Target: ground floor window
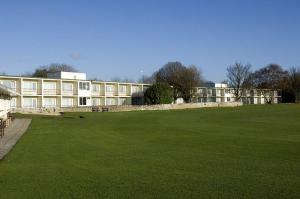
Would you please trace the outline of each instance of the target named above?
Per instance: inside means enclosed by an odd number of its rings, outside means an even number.
[[[44,98],[44,107],[56,107],[56,98]]]
[[[36,108],[37,106],[37,99],[35,98],[24,98],[23,101],[23,107],[28,108]]]
[[[62,102],[60,103],[62,103],[62,107],[72,107],[73,105],[73,98],[62,98]]]
[[[116,105],[116,100],[113,98],[107,98],[106,101],[106,105]]]
[[[88,105],[87,101],[91,98],[88,97],[80,97],[79,100],[79,104],[80,106],[84,106]]]
[[[126,105],[126,103],[127,99],[125,98],[120,98],[119,101],[119,105]]]
[[[99,106],[100,104],[100,99],[98,98],[93,98],[92,101],[92,105],[95,106]]]
[[[229,97],[227,97],[227,102],[230,102],[231,100],[231,98]]]

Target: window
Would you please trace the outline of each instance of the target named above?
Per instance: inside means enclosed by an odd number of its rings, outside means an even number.
[[[12,98],[10,102],[10,107],[12,108],[16,108],[16,103],[17,99],[16,98]]]
[[[23,84],[23,89],[27,90],[36,91],[37,89],[37,82],[28,82],[24,81]]]
[[[0,83],[7,87],[12,89],[16,89],[16,81],[10,80],[2,80],[4,81],[0,81]]]
[[[132,86],[132,93],[138,93],[139,91],[139,90],[138,86]]]
[[[92,101],[92,105],[95,106],[99,106],[100,104],[100,99],[98,98],[93,98]]]
[[[90,90],[90,83],[88,82],[79,82],[79,89],[82,90]]]
[[[113,98],[107,98],[106,101],[106,105],[116,105],[116,102],[115,104],[116,100]]]
[[[115,88],[114,90],[115,86],[113,85],[106,85],[106,92],[114,92]]]
[[[208,89],[207,92],[208,95],[212,95],[212,90],[210,89]]]
[[[95,92],[100,92],[100,85],[98,84],[92,84],[92,91]]]
[[[229,97],[227,97],[227,102],[230,102],[231,100],[231,98]]]
[[[127,89],[127,86],[125,85],[120,85],[119,88],[120,93],[126,93]]]
[[[198,93],[201,94],[203,94],[203,89],[198,89]]]
[[[80,103],[79,103],[82,107],[82,105],[86,105],[87,103],[87,98],[85,97],[80,97]]]
[[[62,86],[62,90],[65,91],[73,91],[73,83],[63,83]]]
[[[56,107],[56,98],[44,98],[44,107]]]
[[[91,98],[88,97],[80,97],[79,100],[79,104],[80,106],[84,106],[88,105],[87,101],[89,101],[87,100]]]
[[[35,98],[24,98],[23,101],[23,107],[28,108],[36,108],[37,106],[37,99]]]
[[[120,98],[119,101],[119,105],[126,105],[126,98]]]
[[[62,98],[62,107],[72,107],[73,105],[73,98]]]
[[[43,86],[45,90],[56,90],[56,82],[44,82]]]

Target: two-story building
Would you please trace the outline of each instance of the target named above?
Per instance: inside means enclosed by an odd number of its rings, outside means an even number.
[[[86,79],[86,73],[60,72],[57,73],[50,73],[47,78],[22,77],[14,76],[0,76],[0,84],[4,85],[17,93],[18,94],[13,95],[10,103],[12,108],[49,108],[72,107],[99,106],[114,105],[128,105],[132,104],[132,98],[139,95],[149,87],[149,84],[127,83],[95,81]]]
[[[193,102],[197,103],[214,102],[232,102],[236,101],[236,98],[234,94],[235,90],[235,89],[228,87],[228,84],[218,83],[209,82],[204,85],[204,87],[198,87],[194,89],[194,93]],[[264,89],[241,89],[239,90],[240,94],[240,101],[241,101],[245,104],[259,104],[274,103],[278,103],[282,97],[278,94],[280,93],[276,90]]]

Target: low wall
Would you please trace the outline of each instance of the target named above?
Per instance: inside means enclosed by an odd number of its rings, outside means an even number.
[[[151,105],[130,105],[108,106],[99,106],[99,109],[101,112],[102,108],[107,108],[109,112],[115,112],[134,111],[155,110],[165,110],[186,109],[204,108],[209,107],[233,107],[242,106],[242,102],[232,102],[222,103],[211,102],[207,103],[199,103],[177,104],[173,104]],[[92,107],[71,107],[69,108],[51,108],[29,109],[14,109],[14,112],[26,113],[31,114],[45,114],[56,115],[60,113],[61,112],[92,112]]]

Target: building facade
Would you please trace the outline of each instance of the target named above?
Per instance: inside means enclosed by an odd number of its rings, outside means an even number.
[[[15,76],[0,76],[0,84],[13,91],[14,93],[11,99],[10,104],[11,108],[26,108],[30,109],[41,108],[55,108],[78,107],[101,106],[142,104],[143,93],[151,84],[126,83],[95,81],[86,79],[86,73],[59,72],[48,74],[48,78],[19,77]],[[233,94],[233,88],[228,88],[226,84],[207,83],[204,87],[200,87],[194,88],[192,102],[196,103],[215,102],[232,102],[236,100]],[[243,90],[241,101],[246,104],[264,104],[271,100],[272,103],[278,103],[280,97],[276,91],[251,89],[253,90]],[[266,97],[267,91],[272,92],[272,97]],[[177,100],[178,104],[184,101]]]
[[[28,77],[6,76],[0,76],[0,83],[19,94],[13,96],[10,103],[12,108],[49,108],[72,107],[103,106],[112,105],[128,105],[132,104],[132,98],[137,98],[141,96],[143,92],[149,87],[149,84],[126,83],[112,82],[107,82],[87,80],[85,73],[60,72],[60,73],[49,74],[48,78],[34,78]]]

